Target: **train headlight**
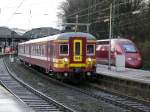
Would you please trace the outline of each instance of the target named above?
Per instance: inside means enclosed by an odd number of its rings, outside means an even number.
[[[87,76],[91,76],[91,73],[89,72],[87,72]]]
[[[90,58],[87,59],[87,63],[90,67],[92,64],[92,59]]]
[[[126,58],[130,61],[133,59],[131,58]]]
[[[90,58],[88,58],[88,62],[92,62],[92,59]]]
[[[143,60],[139,57],[139,58],[136,59],[139,61]]]
[[[67,64],[68,64],[69,61],[68,58],[64,58],[64,63]]]

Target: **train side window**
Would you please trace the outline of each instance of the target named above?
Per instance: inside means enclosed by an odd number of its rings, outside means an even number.
[[[36,56],[38,56],[38,45],[36,45],[35,49],[36,47]]]
[[[54,47],[52,43],[50,43],[49,48],[49,54],[51,58],[54,54],[53,50],[54,52],[55,50],[54,51]]]
[[[37,56],[40,56],[40,47],[41,46],[37,45]]]
[[[33,56],[34,54],[35,56],[35,48],[33,43],[31,51],[32,50],[31,52]]]
[[[38,46],[39,52],[38,51],[40,57],[41,55],[42,57],[41,53],[41,45]]]
[[[34,45],[32,45],[32,55],[35,55]]]
[[[90,55],[94,55],[95,53],[95,45],[91,44],[88,44],[87,47],[87,54]]]
[[[62,55],[68,55],[68,44],[60,44],[60,45],[59,49],[60,48],[59,52],[60,50],[59,54]]]
[[[29,45],[26,45],[25,48],[25,54],[29,54]]]
[[[45,56],[45,45],[42,45],[41,47],[41,51],[42,53],[41,52],[42,56]]]
[[[34,43],[34,56],[36,56],[36,45]]]
[[[25,54],[25,45],[23,45],[23,54]]]

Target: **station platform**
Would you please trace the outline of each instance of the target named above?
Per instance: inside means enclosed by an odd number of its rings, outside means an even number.
[[[126,80],[135,82],[145,84],[150,85],[150,71],[147,71],[136,69],[125,68],[125,71],[121,71],[121,72],[116,71],[116,67],[112,66],[111,65],[111,70],[108,70],[108,65],[102,65],[98,64],[97,67],[96,72],[101,75],[110,77],[117,78],[122,80]]]
[[[2,86],[0,84],[0,112],[35,112],[31,109],[25,104],[14,96]]]

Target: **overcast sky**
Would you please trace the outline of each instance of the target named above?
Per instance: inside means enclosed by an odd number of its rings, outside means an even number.
[[[58,7],[63,0],[0,0],[0,26],[6,26],[11,28],[15,28],[28,29],[40,27],[57,27],[58,18],[57,17]],[[13,13],[16,12],[16,14]]]

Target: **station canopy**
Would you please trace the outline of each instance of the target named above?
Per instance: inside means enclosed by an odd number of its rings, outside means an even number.
[[[30,38],[34,38],[32,39],[36,38],[39,38],[53,35],[60,33],[60,30],[50,27],[42,27],[38,28],[35,28],[28,31],[23,34],[23,37]]]
[[[6,27],[0,27],[0,39],[9,38],[15,37],[16,38],[21,38],[21,35],[20,35],[16,32],[13,30]]]
[[[27,39],[38,38],[52,35],[57,34],[60,32],[58,29],[56,29],[49,27],[44,27],[32,29],[28,31],[26,30],[15,28],[9,29],[11,28],[4,27],[0,27],[0,39],[8,39],[12,38],[19,39],[25,39],[29,40]]]

